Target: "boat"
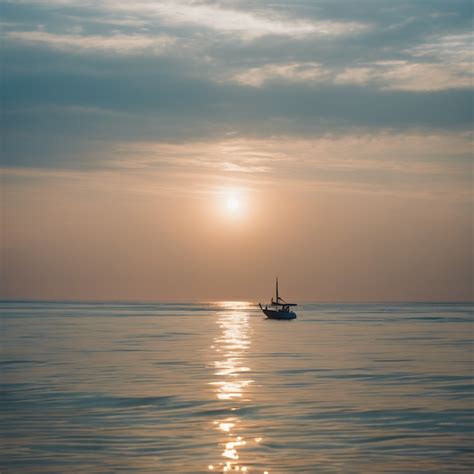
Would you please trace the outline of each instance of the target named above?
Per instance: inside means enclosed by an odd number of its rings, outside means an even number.
[[[276,278],[276,300],[271,299],[271,304],[264,307],[259,302],[259,307],[268,319],[287,320],[296,319],[297,315],[294,311],[290,310],[291,307],[298,306],[294,303],[289,303],[284,300],[279,296],[278,285],[278,278]]]

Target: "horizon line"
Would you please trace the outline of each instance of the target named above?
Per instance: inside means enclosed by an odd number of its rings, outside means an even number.
[[[193,300],[186,301],[178,300],[124,299],[74,299],[28,298],[0,298],[0,303],[72,303],[95,304],[184,304],[202,304],[225,303],[245,303],[258,305],[258,301],[233,299]],[[298,305],[309,304],[474,304],[474,300],[425,300],[422,299],[418,300],[326,300],[301,300]]]

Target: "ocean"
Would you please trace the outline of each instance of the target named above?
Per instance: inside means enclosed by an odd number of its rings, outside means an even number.
[[[441,473],[472,472],[474,467],[473,404],[473,307],[469,304],[304,304],[297,307],[298,319],[291,321],[265,320],[255,304],[236,302],[185,304],[0,302],[0,373],[1,473],[234,473]]]

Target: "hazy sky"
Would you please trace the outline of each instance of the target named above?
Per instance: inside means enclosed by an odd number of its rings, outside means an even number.
[[[297,301],[472,300],[472,0],[290,0],[281,3],[264,0],[179,1],[71,0],[17,0],[1,2],[2,268],[1,298],[16,298],[201,301],[226,299],[269,300],[276,275],[280,277],[283,296]]]

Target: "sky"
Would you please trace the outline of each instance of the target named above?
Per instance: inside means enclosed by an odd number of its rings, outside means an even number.
[[[1,247],[2,267],[0,297],[6,299],[118,300],[161,301],[269,300],[278,274],[283,298],[298,301],[472,301],[472,109],[473,69],[472,2],[468,0],[295,0],[284,2],[261,0],[180,1],[70,0],[17,0],[1,2]]]

